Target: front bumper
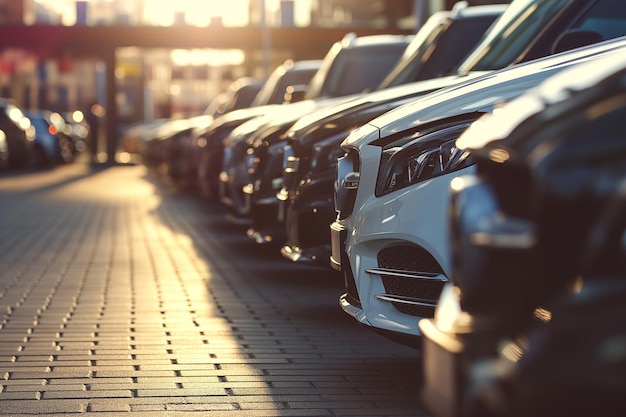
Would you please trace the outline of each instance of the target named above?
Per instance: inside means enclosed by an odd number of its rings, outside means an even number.
[[[485,336],[480,344],[474,343],[474,349],[468,349],[469,339],[484,336],[476,331],[474,320],[471,316],[462,311],[460,304],[460,291],[451,284],[447,284],[442,291],[435,319],[421,319],[418,324],[423,337],[423,382],[421,396],[426,408],[437,417],[460,417],[466,415],[463,409],[467,394],[467,387],[468,369],[471,365],[472,359],[488,356],[481,349],[476,347],[481,344],[488,345],[490,338]]]
[[[287,206],[284,227],[286,234],[286,242],[281,252],[285,257],[295,262],[308,263],[329,267],[329,260],[331,256],[331,238],[328,228],[335,215],[334,208],[331,202],[327,200],[308,201],[306,205],[302,204],[295,205],[291,204]]]
[[[284,226],[276,221],[279,206],[277,200],[271,197],[263,199],[254,200],[253,196],[249,194],[250,213],[251,225],[247,232],[248,237],[260,244],[283,242],[285,241],[285,235]]]
[[[433,319],[421,319],[418,325],[423,336],[423,386],[421,394],[422,400],[427,409],[437,417],[460,417],[460,403],[463,396],[463,356],[463,343],[457,336],[443,332],[436,327]]]

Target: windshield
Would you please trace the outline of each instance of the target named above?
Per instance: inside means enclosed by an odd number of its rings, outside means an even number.
[[[320,69],[316,73],[313,77],[308,86],[306,94],[304,99],[314,99],[320,97],[325,79],[327,73],[332,65],[334,60],[339,53],[342,49],[341,43],[338,42],[333,45],[329,51],[323,59]]]
[[[444,25],[447,21],[448,12],[436,13],[427,20],[406,49],[403,55],[397,65],[379,86],[380,89],[402,84],[411,81],[412,75],[422,62],[422,58],[429,46],[433,44],[442,31]]]
[[[269,104],[283,104],[284,98],[287,87],[298,85],[308,85],[318,68],[313,66],[309,68],[290,67],[288,63],[279,67],[272,73],[252,102],[251,106],[257,106]]]
[[[458,19],[439,29],[433,34],[436,38],[428,41],[412,58],[411,62],[402,62],[379,87],[380,89],[423,80],[449,75],[455,72],[458,65],[462,62],[478,43],[495,19],[496,14],[489,16],[479,16],[463,19]]]
[[[497,21],[478,47],[472,53],[459,67],[459,73],[465,73],[471,71],[486,71],[500,69],[512,63],[531,42],[542,29],[562,10],[573,1],[571,0],[514,0],[503,14]]]
[[[323,97],[340,97],[375,89],[397,63],[408,45],[405,41],[386,44],[376,45],[365,45],[361,47],[348,47],[344,48],[338,47],[336,51],[331,49],[333,56],[329,59],[325,58],[321,68],[315,75],[309,85],[305,98],[312,99]]]

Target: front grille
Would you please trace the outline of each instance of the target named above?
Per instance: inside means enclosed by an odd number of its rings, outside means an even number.
[[[381,277],[386,293],[392,295],[420,301],[433,306],[423,306],[418,304],[397,302],[390,302],[400,312],[414,316],[430,318],[434,316],[434,306],[438,300],[445,281],[444,279],[430,279],[426,277],[443,276],[443,269],[429,253],[421,247],[409,245],[396,245],[385,248],[378,253],[378,263],[380,268],[377,272]],[[385,274],[384,270],[393,271],[407,271],[416,276],[423,275],[425,279],[409,277],[394,273]]]
[[[359,307],[361,306],[361,303],[354,276],[349,260],[345,252],[342,252],[341,258],[341,263],[344,274],[346,293],[349,298],[351,303]]]
[[[443,270],[436,260],[424,249],[418,246],[412,245],[394,245],[385,248],[378,252],[377,257],[379,267],[383,268],[407,271],[421,272],[433,274],[443,274]]]

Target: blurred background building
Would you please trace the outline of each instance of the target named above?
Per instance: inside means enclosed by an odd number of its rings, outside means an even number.
[[[114,112],[109,113],[116,128],[139,121],[165,117],[183,117],[202,113],[209,103],[235,79],[245,76],[262,78],[286,59],[303,59],[320,58],[333,42],[324,41],[318,34],[334,31],[336,41],[341,39],[340,33],[413,33],[432,12],[452,7],[454,1],[447,0],[290,0],[0,0],[0,96],[11,98],[24,109],[48,109],[62,112],[89,109],[95,102]],[[224,28],[224,39],[210,39],[217,47],[198,47],[203,43],[191,38],[188,47],[182,42],[179,47],[152,45],[148,49],[128,38],[118,46],[109,31],[102,35],[76,31],[81,28],[117,28],[182,28]],[[262,47],[250,47],[243,42],[235,48],[227,29],[261,28]],[[297,29],[299,36],[318,37],[319,42],[310,42],[307,47],[296,39],[289,47],[279,47],[275,30]],[[85,34],[97,38],[101,49],[82,46],[82,49],[65,47],[69,40]],[[45,28],[32,35],[23,28]],[[473,4],[503,2],[478,0],[467,2]],[[147,32],[137,31],[136,38],[150,36]],[[231,46],[219,47],[221,41],[230,41]],[[111,36],[111,45],[107,44],[106,36]]]

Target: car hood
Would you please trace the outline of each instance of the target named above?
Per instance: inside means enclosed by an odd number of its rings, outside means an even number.
[[[486,74],[488,72],[476,72],[460,75],[453,75],[406,84],[349,98],[331,105],[321,106],[316,110],[300,118],[289,130],[285,135],[290,138],[302,142],[314,141],[318,138],[309,136],[325,124],[341,122],[347,127],[350,123],[351,116],[385,104],[402,102],[431,92],[446,87]]]
[[[160,139],[166,139],[176,134],[188,129],[194,129],[204,127],[210,124],[213,120],[212,116],[208,115],[199,115],[187,118],[177,119],[172,119],[158,126],[158,127],[155,133],[155,138]]]
[[[626,36],[615,40],[602,42],[589,47],[581,48],[489,73],[474,79],[428,94],[384,114],[368,123],[369,127],[378,129],[378,135],[369,135],[352,134],[343,142],[344,146],[356,147],[412,129],[424,124],[465,114],[489,112],[498,105],[518,96],[556,73],[580,63],[613,53],[624,53],[626,46]]]
[[[619,101],[611,101],[609,105],[592,107],[591,104],[615,95],[618,91],[623,90],[622,84],[626,73],[626,52],[577,66],[553,77],[495,112],[482,117],[462,134],[457,141],[457,146],[461,149],[471,150],[474,155],[479,155],[486,160],[494,149],[506,148],[510,152],[509,159],[514,160],[520,155],[528,154],[538,143],[532,135],[528,135],[529,131],[537,131],[548,121],[554,121],[571,112],[573,108],[590,108],[589,114],[599,114],[610,109],[611,105],[619,106]]]
[[[238,143],[255,134],[260,134],[272,128],[291,124],[301,116],[314,110],[322,104],[315,100],[306,100],[295,103],[280,105],[276,107],[272,107],[268,112],[258,115],[242,123],[237,127],[233,131],[225,141],[225,146],[231,146],[235,143]]]

